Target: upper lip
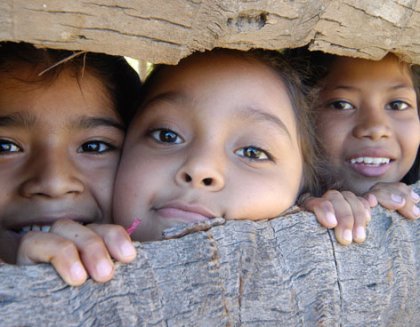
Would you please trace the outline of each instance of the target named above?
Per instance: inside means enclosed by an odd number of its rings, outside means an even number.
[[[166,204],[156,208],[156,210],[168,208],[172,208],[184,211],[191,212],[199,214],[208,218],[213,218],[217,216],[212,211],[205,207],[199,204],[193,203],[189,203],[177,201],[171,201],[167,203]]]

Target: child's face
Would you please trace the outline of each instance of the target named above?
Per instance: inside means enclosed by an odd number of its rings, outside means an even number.
[[[348,58],[338,58],[334,63],[329,74],[324,81],[325,85],[320,95],[320,104],[318,114],[318,133],[326,149],[330,161],[335,168],[338,175],[344,178],[345,185],[348,189],[360,194],[365,192],[377,182],[396,182],[401,180],[411,167],[415,159],[420,139],[420,129],[417,105],[417,98],[408,66],[398,61],[396,57],[390,55],[378,62]]]
[[[223,217],[227,219],[262,219],[277,216],[293,204],[298,193],[302,177],[302,160],[298,144],[296,124],[292,107],[283,83],[272,70],[259,62],[221,54],[197,55],[184,61],[178,66],[165,69],[154,83],[146,100],[146,104],[129,129],[116,181],[114,203],[114,219],[117,224],[130,225],[134,218],[140,218],[142,222],[133,235],[135,240],[159,240],[163,230],[176,224],[202,221],[216,217]]]
[[[52,84],[30,84],[16,79],[28,80],[32,72],[25,67],[10,74],[0,73],[0,227],[7,230],[20,232],[30,230],[39,230],[42,225],[44,231],[58,219],[67,218],[86,223],[99,222],[109,222],[111,218],[112,187],[124,134],[118,117],[103,84],[86,71],[79,84],[76,78],[67,71],[63,72]]]

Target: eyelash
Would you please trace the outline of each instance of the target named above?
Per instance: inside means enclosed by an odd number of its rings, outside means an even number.
[[[102,141],[89,141],[81,145],[78,151],[80,153],[86,153],[101,154],[109,152],[115,150],[116,148],[115,146],[109,143]],[[88,148],[84,148],[92,145],[96,146],[94,147],[96,148],[89,150]],[[104,147],[105,145],[105,149],[101,149],[101,147]],[[99,146],[99,150],[97,149]]]
[[[180,144],[184,142],[183,138],[177,133],[172,130],[168,128],[158,128],[152,130],[147,133],[152,139],[159,143],[166,144]],[[180,141],[176,142],[172,142],[169,140],[163,140],[162,138],[163,134],[161,133],[167,133],[166,136],[169,136],[170,133],[172,137],[175,137],[175,140],[180,139]]]
[[[336,101],[331,101],[328,105],[328,107],[333,109],[334,110],[338,110],[342,111],[347,110],[351,110],[355,108],[355,106],[349,102],[348,101],[340,100],[334,100]],[[352,107],[350,108],[343,109],[343,104],[345,105],[349,105]],[[339,107],[336,105],[341,105],[341,108],[337,108]]]
[[[0,154],[3,155],[9,154],[12,153],[23,152],[22,148],[13,142],[12,142],[8,140],[0,139]],[[11,148],[16,148],[16,150],[12,151],[11,152]],[[4,148],[7,147],[7,149]]]
[[[241,148],[235,151],[235,154],[239,155],[239,156],[247,159],[251,161],[274,161],[274,159],[270,152],[268,151],[255,146],[250,145]],[[244,154],[246,153],[251,153],[249,152],[244,152],[248,150],[253,150],[253,153],[257,152],[265,155],[265,158],[262,159],[253,157],[249,157]],[[239,154],[239,152],[242,152],[243,154]]]

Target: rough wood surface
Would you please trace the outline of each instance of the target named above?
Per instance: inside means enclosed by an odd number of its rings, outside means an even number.
[[[128,56],[156,63],[174,63],[194,51],[222,47],[244,49],[259,47],[270,49],[292,48],[309,44],[311,48],[338,54],[368,58],[379,59],[390,51],[395,52],[408,61],[420,64],[420,0],[385,0],[379,1],[357,0],[282,0],[278,1],[258,0],[89,0],[60,1],[52,0],[2,0],[0,4],[0,40],[26,41],[42,46],[79,50],[87,50]]]
[[[362,245],[341,246],[336,243],[332,232],[320,227],[311,214],[302,212],[264,222],[230,221],[205,231],[166,241],[137,244],[138,256],[134,264],[118,266],[115,279],[105,284],[98,284],[89,280],[84,286],[76,288],[66,286],[49,265],[21,267],[0,265],[0,326],[252,326],[418,326],[420,319],[419,275],[420,271],[420,220],[410,221],[403,219],[397,214],[378,207],[374,212],[368,231],[368,240]]]

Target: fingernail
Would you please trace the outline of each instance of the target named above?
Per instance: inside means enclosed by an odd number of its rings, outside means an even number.
[[[359,227],[356,228],[356,236],[357,240],[362,241],[364,241],[366,237],[366,232],[364,227],[359,226]]]
[[[85,271],[83,267],[80,263],[74,263],[71,265],[70,272],[71,276],[74,281],[79,281],[85,278]]]
[[[420,214],[420,209],[416,206],[413,207],[413,212],[415,216],[419,216]]]
[[[348,229],[347,229],[343,231],[343,235],[342,236],[345,241],[351,242],[352,240],[352,231]]]
[[[326,219],[329,224],[335,226],[337,224],[337,220],[334,214],[330,212],[327,212],[326,215]]]
[[[105,260],[101,260],[96,266],[96,270],[99,277],[104,278],[108,277],[111,275],[113,267],[109,264],[109,262]]]
[[[123,256],[126,257],[131,257],[135,256],[136,252],[134,247],[131,242],[127,242],[127,241],[120,246],[120,250]]]
[[[393,202],[400,203],[398,204],[402,203],[403,199],[402,197],[395,194],[391,194],[391,198]]]
[[[420,198],[420,197],[417,193],[412,190],[411,192],[411,196],[414,201],[418,201]]]

